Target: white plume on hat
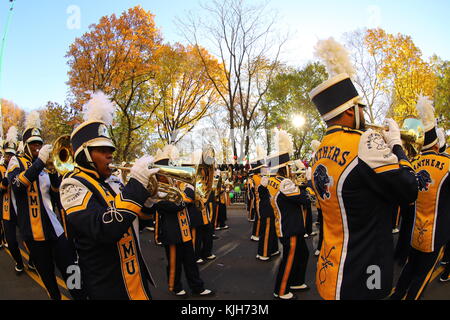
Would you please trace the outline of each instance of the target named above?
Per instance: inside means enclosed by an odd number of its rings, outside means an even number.
[[[292,137],[287,131],[283,130],[278,130],[276,127],[274,130],[275,135],[275,139],[274,140],[276,144],[276,148],[279,154],[280,153],[285,153],[292,154],[293,152],[293,144]]]
[[[17,150],[18,153],[23,153],[24,151],[24,146],[23,141],[19,141],[18,147]]]
[[[157,160],[165,158],[165,155],[163,151],[159,148],[158,148],[156,152],[155,159],[159,159]]]
[[[261,145],[257,145],[256,148],[256,160],[262,159],[266,157],[267,156],[267,152]]]
[[[313,151],[313,152],[317,152],[317,151],[320,146],[321,142],[317,140],[312,140],[311,143],[311,147]]]
[[[31,112],[26,116],[25,125],[25,127],[26,129],[31,128],[41,128],[41,124],[40,115],[38,111],[35,110]]]
[[[328,39],[324,40],[319,40],[316,45],[314,54],[324,62],[324,63],[330,78],[331,78],[339,74],[345,73],[351,77],[355,74],[355,70],[349,58],[349,54],[346,48],[335,40],[332,36]]]
[[[91,99],[83,106],[84,120],[87,121],[101,121],[108,125],[112,125],[115,107],[114,105],[106,94],[100,91],[97,91],[91,95]]]
[[[191,155],[190,164],[200,164],[202,160],[202,150],[195,150]]]
[[[16,126],[11,126],[8,131],[6,138],[6,142],[10,143],[17,144],[18,138],[18,130]]]
[[[420,119],[421,119],[424,126],[424,131],[428,131],[434,127],[436,125],[436,121],[434,113],[434,108],[432,102],[428,97],[420,95],[416,106]]]
[[[437,133],[439,144],[439,148],[441,148],[445,146],[446,144],[445,132],[443,128],[439,128],[437,129]]]
[[[166,145],[163,150],[163,153],[173,162],[174,162],[178,160],[180,155],[178,148],[174,145],[170,144],[171,145]]]

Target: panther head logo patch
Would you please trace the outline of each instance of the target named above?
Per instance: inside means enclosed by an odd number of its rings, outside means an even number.
[[[421,170],[421,171],[417,173],[417,177],[419,185],[419,191],[428,191],[429,189],[429,187],[433,182],[429,173],[425,170]]]
[[[323,200],[328,199],[329,199],[331,195],[329,191],[329,189],[332,185],[332,177],[329,176],[326,167],[322,165],[319,165],[315,170],[313,175],[314,179],[314,183],[319,195]]]

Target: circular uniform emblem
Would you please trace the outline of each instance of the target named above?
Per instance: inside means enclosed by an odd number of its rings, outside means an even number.
[[[31,132],[31,136],[40,136],[40,130],[37,128],[33,128]]]

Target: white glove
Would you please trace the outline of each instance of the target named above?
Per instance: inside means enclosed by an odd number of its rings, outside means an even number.
[[[267,176],[263,176],[261,179],[260,183],[262,186],[267,187],[269,180]]]
[[[48,161],[50,154],[51,153],[53,149],[52,145],[47,144],[42,147],[39,152],[38,157],[44,164]]]
[[[389,128],[389,131],[382,130],[382,134],[384,138],[384,139],[391,150],[392,150],[395,145],[399,145],[402,146],[400,131],[398,124],[392,119],[386,119],[387,124]]]
[[[151,156],[144,156],[136,161],[136,162],[133,166],[130,171],[130,177],[135,179],[139,181],[146,189],[148,185],[150,177],[155,174],[161,169],[157,168],[151,168],[154,162],[154,158]]]

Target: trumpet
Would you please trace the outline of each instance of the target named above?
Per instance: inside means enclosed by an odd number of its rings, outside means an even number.
[[[180,190],[174,186],[175,184],[173,180],[190,184],[194,186],[195,194],[195,200],[204,204],[207,201],[212,190],[214,170],[214,163],[211,163],[211,157],[214,158],[214,150],[208,149],[203,152],[203,160],[200,164],[193,166],[175,166],[153,165],[150,168],[159,168],[158,173],[150,178],[146,189],[150,192],[152,198],[156,198],[158,200],[165,200],[173,202],[179,205],[183,200],[183,196]],[[129,173],[131,169],[130,167],[119,166],[115,165],[109,165],[110,168],[120,170]],[[163,182],[164,180],[168,180],[168,182]],[[167,179],[161,178],[157,177],[164,177]]]

